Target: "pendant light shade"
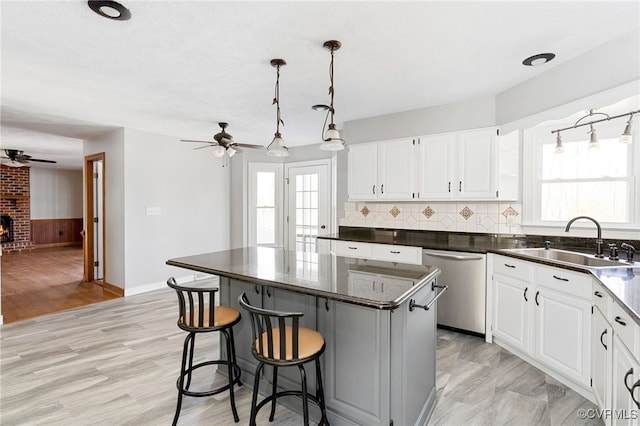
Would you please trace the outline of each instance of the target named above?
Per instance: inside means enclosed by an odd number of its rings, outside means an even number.
[[[632,142],[632,136],[631,131],[633,115],[630,115],[630,117],[626,124],[625,128],[619,140],[620,143],[629,144],[633,143]]]
[[[562,142],[560,134],[560,132],[558,132],[557,135],[556,143],[556,147],[554,153],[557,154],[563,154],[565,151]]]
[[[327,113],[330,114],[331,120],[325,132],[323,129],[323,142],[320,144],[319,149],[327,151],[336,151],[344,149],[344,141],[340,136],[340,134],[334,123],[334,115],[335,111],[334,106],[334,95],[335,91],[334,86],[334,52],[341,48],[341,43],[336,40],[328,40],[323,45],[324,48],[330,51],[331,55],[330,70],[329,68],[330,82],[329,93],[331,97],[331,102]]]
[[[217,145],[212,148],[213,155],[219,158],[223,157],[225,153],[226,149],[222,146],[221,145]]]
[[[284,122],[281,118],[280,113],[279,87],[280,67],[286,65],[285,59],[272,59],[270,63],[277,71],[277,77],[275,87],[275,95],[272,104],[276,104],[276,131],[273,139],[267,148],[267,155],[277,157],[282,157],[289,156],[288,148],[285,145],[279,130],[280,123],[284,126]]]
[[[591,123],[589,134],[590,132],[590,139],[588,147],[589,150],[596,150],[600,148],[598,139],[597,138],[596,130],[594,129],[592,124]]]

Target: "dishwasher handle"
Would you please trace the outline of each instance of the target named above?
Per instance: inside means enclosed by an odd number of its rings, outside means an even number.
[[[462,255],[456,254],[448,254],[423,250],[423,255],[426,255],[441,258],[455,260],[481,260],[485,257],[482,255],[466,254]]]
[[[443,293],[445,293],[449,286],[445,285],[437,285],[433,284],[431,289],[439,288],[442,290],[426,305],[420,305],[416,303],[414,299],[410,299],[409,306],[409,311],[413,311],[416,308],[420,308],[426,310],[424,311],[428,311],[437,300]]]

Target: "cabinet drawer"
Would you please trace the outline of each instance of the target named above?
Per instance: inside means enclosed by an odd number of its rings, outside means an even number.
[[[340,256],[349,257],[368,258],[372,258],[372,245],[367,243],[354,242],[346,241],[336,241],[335,244],[334,254]]]
[[[592,280],[592,299],[593,305],[599,308],[606,318],[609,318],[610,310],[611,298],[601,285],[594,280]]]
[[[536,284],[549,289],[562,292],[579,297],[590,300],[592,299],[592,278],[587,274],[574,272],[559,268],[536,266]]]
[[[618,335],[622,342],[626,345],[630,352],[635,354],[637,349],[636,347],[640,342],[637,341],[639,337],[637,336],[639,327],[630,316],[617,302],[613,301],[611,304],[611,314],[609,319],[614,331],[614,335]]]
[[[373,258],[377,260],[411,264],[422,264],[422,247],[417,247],[401,246],[393,245],[375,244],[373,247]]]
[[[495,256],[494,261],[494,273],[497,273],[524,281],[531,281],[531,266],[527,262],[518,260],[510,257]]]

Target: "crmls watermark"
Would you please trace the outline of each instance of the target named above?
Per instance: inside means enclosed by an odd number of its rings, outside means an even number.
[[[634,409],[629,410],[621,409],[579,409],[577,412],[577,417],[580,419],[594,419],[599,418],[604,420],[608,419],[617,420],[634,420],[640,418],[640,410]]]

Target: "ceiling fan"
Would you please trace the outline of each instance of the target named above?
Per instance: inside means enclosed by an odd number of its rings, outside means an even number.
[[[58,163],[52,160],[38,159],[26,154],[22,150],[10,149],[4,149],[5,156],[0,156],[1,159],[8,160],[1,163],[13,167],[21,167],[31,162],[54,163]]]
[[[208,144],[194,149],[199,149],[213,147],[213,153],[218,157],[222,157],[225,153],[230,157],[231,157],[240,150],[237,148],[243,148],[260,149],[264,147],[261,145],[257,145],[238,143],[234,142],[233,137],[224,130],[228,127],[228,123],[224,122],[219,122],[219,124],[221,131],[213,136],[214,141],[190,140],[182,140],[180,141],[187,142],[203,143]]]

